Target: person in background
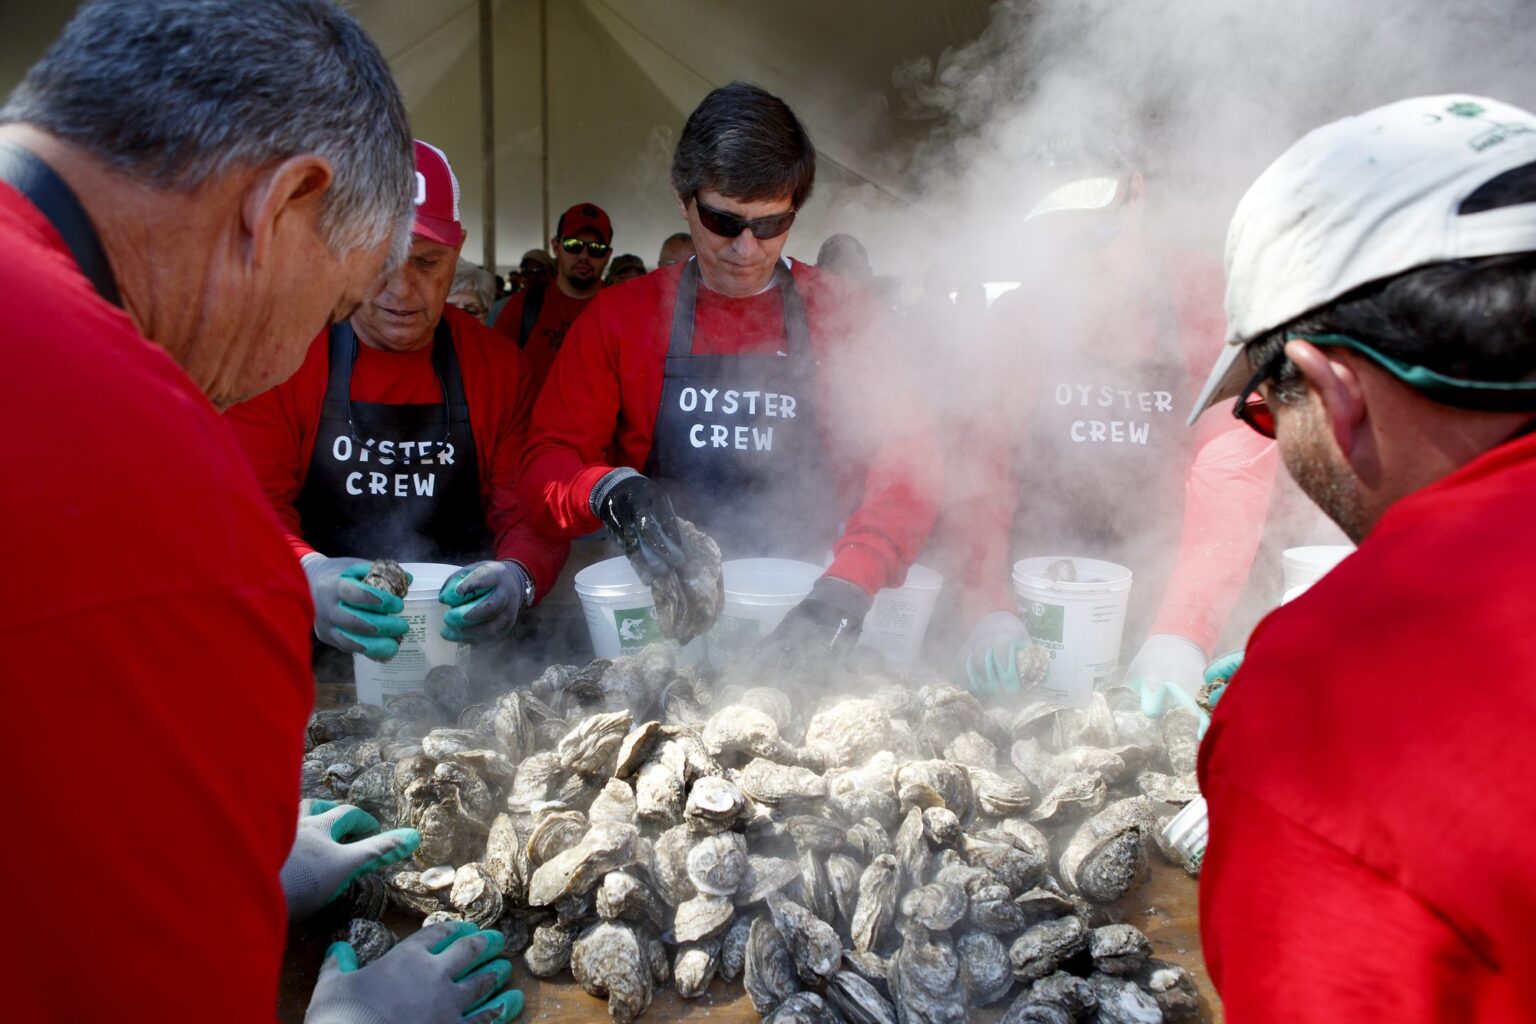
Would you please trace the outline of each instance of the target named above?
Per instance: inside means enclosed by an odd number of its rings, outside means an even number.
[[[971,624],[962,675],[977,693],[1001,695],[1019,690],[1017,651],[1034,640],[1057,642],[1047,621],[1035,622],[1035,638],[1017,612],[1009,574],[1015,559],[1038,555],[1088,555],[1129,567],[1134,573],[1125,633],[1138,648],[1122,678],[1140,694],[1142,710],[1153,717],[1174,703],[1194,709],[1204,670],[1251,568],[1264,528],[1277,465],[1275,445],[1225,418],[1208,416],[1191,436],[1178,421],[1178,408],[1199,385],[1201,347],[1220,332],[1219,274],[1188,253],[1170,250],[1153,236],[1142,174],[1123,167],[1070,180],[1043,197],[1027,219],[1048,258],[1024,276],[1026,285],[1001,297],[992,311],[1001,328],[985,379],[1006,389],[995,408],[1018,410],[1018,420],[995,416],[974,425],[976,441],[969,449],[944,527],[964,534],[962,605]],[[1116,680],[1108,671],[1094,683],[1107,686]]]
[[[623,254],[614,258],[610,265],[605,285],[610,286],[644,275],[647,271],[642,259],[638,256],[633,254]]]
[[[602,287],[602,277],[612,252],[613,229],[608,214],[592,203],[578,203],[562,214],[550,244],[555,256],[556,272],[550,284],[531,284],[509,301],[495,321],[495,330],[515,340],[525,356],[536,395],[541,387],[572,323]]]
[[[697,246],[697,257],[601,293],[577,321],[537,403],[520,487],[543,528],[574,538],[606,524],[644,579],[672,571],[689,579],[673,504],[719,542],[726,559],[761,554],[831,563],[826,573],[762,646],[751,674],[794,676],[799,663],[836,657],[852,645],[877,590],[900,583],[933,523],[939,454],[923,404],[902,369],[881,364],[875,345],[887,328],[867,298],[843,281],[782,257],[789,230],[814,185],[815,152],[801,123],[783,101],[754,86],[736,83],[712,91],[689,117],[674,154],[671,178],[679,209]]]
[[[547,253],[540,248],[525,253],[518,268],[510,273],[506,288],[499,296],[491,308],[488,322],[494,325],[503,309],[512,296],[532,286],[546,284],[553,273],[553,263]]]
[[[7,680],[6,772],[18,779],[46,770],[50,798],[28,802],[25,828],[45,840],[48,883],[15,885],[9,901],[26,935],[11,951],[5,1005],[12,1020],[57,1021],[104,1015],[200,1017],[251,1023],[272,1021],[288,918],[325,901],[346,878],[409,854],[416,836],[406,831],[343,843],[378,828],[365,814],[294,806],[310,704],[308,591],[220,409],[289,376],[314,332],[351,312],[383,265],[402,251],[413,180],[405,109],[381,54],[348,14],[324,0],[281,0],[256,6],[224,0],[99,0],[83,4],[0,110],[0,272],[8,309],[0,340],[9,367],[0,400],[17,422],[46,425],[3,453],[6,530],[19,539],[7,560],[20,585],[0,598],[0,678]],[[500,934],[444,925],[423,930],[363,970],[346,942],[330,949],[307,1018],[315,1024],[508,1019],[522,1004],[516,993],[490,998],[510,974]],[[79,957],[81,923],[99,918],[105,899],[133,936],[87,964]],[[127,842],[120,812],[81,808],[79,796],[111,793],[115,779],[143,796],[143,830]],[[60,756],[58,722],[66,711],[68,737],[81,756]]]
[[[477,264],[460,257],[457,262],[446,303],[486,324],[496,289],[496,278]]]
[[[1478,96],[1442,95],[1400,101],[1314,130],[1268,166],[1239,203],[1227,236],[1226,344],[1196,405],[1196,413],[1232,398],[1234,415],[1278,444],[1291,477],[1360,547],[1314,586],[1258,625],[1199,751],[1199,782],[1209,805],[1210,834],[1200,879],[1201,935],[1211,976],[1233,1020],[1511,1021],[1529,1019],[1536,968],[1536,828],[1529,813],[1536,791],[1526,754],[1536,713],[1536,650],[1528,639],[1536,598],[1521,569],[1536,564],[1530,514],[1536,487],[1536,113]]]
[[[439,599],[449,606],[443,636],[471,643],[499,640],[556,580],[569,548],[534,531],[518,505],[516,478],[533,398],[532,383],[520,355],[472,317],[445,306],[464,236],[457,205],[458,185],[444,153],[427,143],[416,141],[417,201],[408,259],[378,281],[350,319],[319,334],[298,372],[284,383],[229,411],[228,416],[307,576],[315,606],[314,633],[325,645],[385,661],[394,655],[407,628],[401,598],[362,583],[374,558],[462,565],[442,586]]]
[[[664,242],[659,252],[657,264],[658,269],[668,267],[681,262],[685,262],[695,255],[695,248],[692,236],[687,232],[677,232],[667,238]]]
[[[818,252],[816,263],[817,268],[861,283],[867,287],[873,281],[873,272],[867,251],[861,242],[853,236],[846,234],[833,234],[826,239]]]

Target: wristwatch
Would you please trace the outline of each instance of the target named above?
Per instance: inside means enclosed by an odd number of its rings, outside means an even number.
[[[522,581],[522,609],[531,608],[536,598],[536,593],[531,574],[525,565],[516,560],[508,560],[508,564],[520,570]]]

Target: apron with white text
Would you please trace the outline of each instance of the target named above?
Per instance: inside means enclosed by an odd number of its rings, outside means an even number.
[[[644,472],[666,486],[680,515],[693,521],[719,543],[726,558],[769,556],[824,563],[848,510],[823,447],[815,401],[816,367],[805,310],[790,270],[781,262],[775,268],[775,281],[784,305],[785,352],[772,355],[695,355],[693,349],[699,270],[692,260],[681,275],[653,441]]]
[[[350,401],[350,384],[358,342],[349,323],[331,327],[327,389],[310,467],[296,505],[304,538],[317,550],[329,555],[462,564],[490,557],[491,541],[482,506],[478,465],[462,378],[447,319],[434,330],[432,361],[445,399],[439,404],[387,404]]]

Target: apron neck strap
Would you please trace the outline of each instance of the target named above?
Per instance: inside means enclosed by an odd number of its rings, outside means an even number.
[[[674,307],[672,326],[668,356],[691,356],[696,320],[697,297],[700,279],[697,258],[686,263],[681,275]],[[794,358],[810,355],[810,336],[807,316],[792,273],[782,258],[775,262],[774,279],[782,300],[788,356]]]
[[[111,305],[122,308],[122,302],[111,268],[94,227],[73,191],[44,161],[26,149],[7,141],[0,141],[0,178],[25,196],[50,222],[62,238],[79,268],[100,296]]]
[[[441,317],[434,331],[431,358],[443,392],[443,399],[452,417],[462,418],[467,407],[462,376],[453,343],[452,332],[446,317]],[[359,342],[349,321],[344,321],[331,326],[329,333],[329,354],[330,368],[325,399],[329,401],[350,402],[350,383]]]

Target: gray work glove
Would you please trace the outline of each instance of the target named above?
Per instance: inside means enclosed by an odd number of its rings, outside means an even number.
[[[511,989],[493,997],[511,979],[511,963],[497,958],[506,945],[501,932],[480,930],[465,922],[442,922],[421,929],[366,966],[359,969],[354,948],[347,942],[336,942],[328,949],[305,1019],[306,1024],[499,1024],[515,1018],[523,1008],[522,992]]]
[[[972,629],[965,643],[961,668],[961,680],[974,695],[985,697],[1018,693],[1022,686],[1017,662],[1019,651],[1030,646],[1032,642],[1026,626],[1018,616],[1006,611],[996,611],[981,617]]]
[[[642,581],[649,586],[657,577],[682,570],[686,565],[686,555],[676,514],[669,497],[653,481],[631,469],[621,468],[612,471],[599,480],[590,497],[590,508],[607,527],[611,535],[620,545]]]
[[[397,829],[381,833],[379,822],[359,807],[322,800],[301,800],[299,807],[299,821],[291,851],[279,874],[291,921],[306,918],[336,898],[358,877],[411,856],[422,840],[416,829]]]
[[[511,631],[531,594],[530,579],[522,566],[513,561],[486,560],[474,563],[459,570],[449,577],[440,590],[439,600],[451,609],[445,614],[442,636],[449,641],[477,643],[498,639]]]
[[[757,644],[746,660],[744,677],[764,686],[794,687],[809,681],[841,661],[856,644],[866,615],[872,604],[872,597],[856,584],[834,577],[824,576],[817,580],[808,596],[788,612],[780,624]]]
[[[361,580],[369,573],[372,563],[365,559],[344,557],[330,558],[316,554],[305,557],[302,564],[310,586],[316,614],[315,632],[320,641],[347,653],[361,653],[377,661],[386,661],[399,652],[399,640],[409,629],[402,615],[403,601],[398,596],[365,584]]]

